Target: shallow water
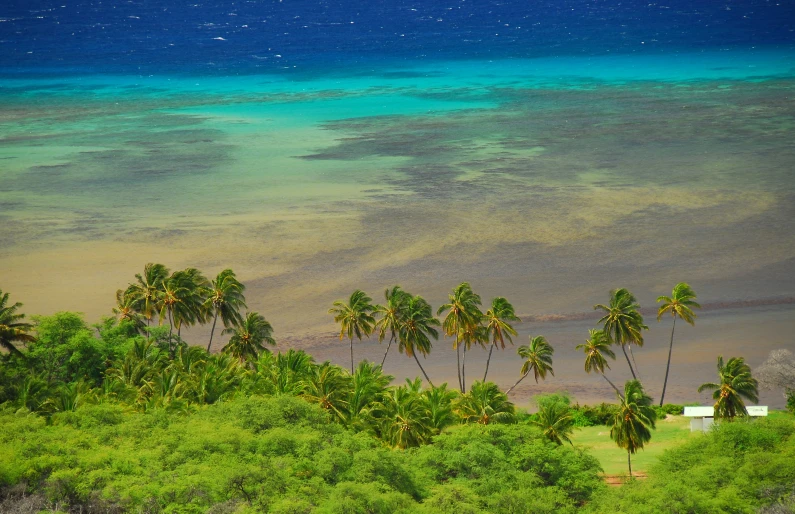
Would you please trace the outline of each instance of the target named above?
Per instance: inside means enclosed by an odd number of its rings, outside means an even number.
[[[587,311],[614,287],[630,287],[646,308],[679,281],[689,281],[703,302],[763,299],[769,304],[795,296],[795,102],[795,53],[790,40],[761,46],[717,44],[652,52],[629,49],[624,42],[602,52],[536,50],[537,57],[517,54],[494,42],[487,57],[466,52],[417,58],[394,54],[326,62],[308,46],[290,57],[297,67],[286,72],[273,66],[208,69],[197,61],[165,60],[136,73],[133,65],[111,65],[96,55],[81,63],[50,48],[62,65],[42,61],[37,69],[19,53],[16,65],[0,58],[0,224],[0,285],[33,314],[76,309],[92,320],[110,312],[115,291],[129,283],[146,262],[161,262],[174,269],[193,265],[212,275],[230,266],[248,286],[249,306],[265,314],[284,343],[308,347],[320,357],[345,363],[346,348],[325,344],[334,328],[327,310],[332,302],[361,287],[379,301],[384,288],[396,283],[439,306],[453,286],[467,280],[487,301],[497,295],[508,297],[521,315],[534,316]],[[716,354],[734,352],[758,365],[770,349],[791,346],[795,324],[789,306],[767,306],[746,310],[713,310],[692,329],[683,329],[680,385],[671,385],[671,400],[692,398],[693,385],[713,370]],[[543,388],[567,387],[585,400],[601,398],[599,378],[585,377],[570,349],[558,352],[559,372]],[[584,338],[593,321],[522,325],[521,344],[529,333],[543,332],[564,347]],[[659,367],[668,328],[653,325],[648,346],[636,354],[642,367]],[[496,357],[493,378],[506,385],[512,380],[516,356],[508,350]],[[432,375],[451,379],[447,363],[431,358]],[[399,377],[417,372],[389,359]],[[362,355],[375,360],[381,349],[364,347]],[[535,389],[524,383],[516,392],[523,399]],[[187,336],[195,343],[205,339],[199,328]],[[28,38],[4,34],[15,39],[20,53]]]

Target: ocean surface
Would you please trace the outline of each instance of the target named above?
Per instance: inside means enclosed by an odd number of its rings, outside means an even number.
[[[304,347],[319,358],[345,363],[347,349],[336,338],[328,307],[360,287],[380,301],[385,288],[396,283],[438,306],[455,285],[468,280],[485,300],[505,295],[524,318],[516,344],[526,344],[528,335],[545,334],[556,349],[556,377],[538,387],[528,379],[516,391],[521,402],[541,390],[569,388],[580,401],[611,400],[609,386],[581,371],[582,359],[574,350],[596,321],[585,315],[615,287],[629,287],[648,311],[649,336],[636,355],[647,388],[660,388],[671,320],[654,321],[654,300],[682,280],[691,284],[706,308],[693,327],[678,327],[669,394],[671,401],[698,401],[697,384],[713,378],[717,355],[744,356],[755,367],[774,349],[795,345],[795,2],[484,1],[418,2],[236,1],[11,1],[0,4],[0,286],[31,315],[77,309],[91,321],[110,313],[116,289],[125,287],[147,262],[161,262],[174,269],[195,266],[212,276],[230,266],[246,284],[249,306],[271,320],[281,346]],[[452,380],[456,370],[450,340],[439,340],[428,362],[432,378]],[[515,382],[521,362],[510,347],[496,357],[488,376],[505,386]],[[388,358],[385,368],[400,379],[418,374],[413,361],[396,353]],[[384,348],[372,340],[358,345],[359,358],[377,359]],[[187,333],[189,342],[204,342],[207,330],[196,328]],[[482,370],[485,351],[471,354],[470,369]],[[762,395],[769,405],[784,404],[778,392]],[[616,380],[627,374],[618,360],[613,366]]]

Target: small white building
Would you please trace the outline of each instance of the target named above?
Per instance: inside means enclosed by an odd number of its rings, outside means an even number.
[[[714,423],[714,407],[710,406],[703,406],[687,407],[684,408],[684,417],[691,417],[690,425],[691,431],[701,431],[705,432],[709,430]],[[746,406],[749,416],[755,417],[768,416],[768,406]]]

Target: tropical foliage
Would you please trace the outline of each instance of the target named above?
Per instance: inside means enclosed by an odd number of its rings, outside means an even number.
[[[639,311],[640,307],[634,295],[625,288],[610,291],[610,301],[608,305],[598,304],[594,306],[594,310],[601,310],[606,314],[597,322],[603,324],[603,330],[612,343],[620,346],[634,379],[638,379],[637,370],[633,366],[626,351],[626,347],[632,345],[643,346],[642,330],[648,330]]]
[[[376,311],[376,307],[372,304],[372,300],[367,294],[360,290],[356,290],[351,295],[347,302],[341,300],[335,301],[329,313],[334,314],[334,321],[340,324],[340,329],[339,338],[349,337],[350,343],[351,374],[354,374],[353,340],[355,335],[361,342],[362,337],[370,335],[374,329],[375,321],[372,313]]]
[[[469,283],[465,282],[456,287],[448,297],[449,302],[440,306],[436,315],[439,315],[447,310],[447,314],[442,322],[442,326],[445,334],[454,337],[453,347],[456,351],[459,388],[462,393],[466,392],[465,381],[465,375],[462,371],[460,344],[462,334],[472,333],[481,322],[483,315],[479,308],[482,299],[472,289]]]
[[[696,315],[692,310],[701,306],[695,301],[697,295],[687,283],[682,282],[677,284],[674,288],[671,297],[661,296],[656,299],[658,303],[662,302],[658,309],[657,321],[659,322],[666,313],[670,313],[673,319],[665,377],[659,405],[663,405],[664,398],[667,385],[670,367],[675,327],[677,316],[692,326],[695,322]]]
[[[18,302],[9,305],[9,293],[4,293],[0,289],[0,347],[10,352],[20,354],[19,350],[16,348],[15,343],[28,343],[34,340],[33,336],[28,333],[32,330],[32,325],[23,321],[26,315],[15,312],[23,305]]]
[[[532,372],[537,384],[539,379],[545,379],[548,372],[554,376],[554,371],[552,367],[552,357],[554,353],[554,349],[547,341],[544,336],[531,336],[529,344],[521,346],[517,349],[517,353],[524,361],[520,371],[520,377],[517,381],[505,394],[508,394],[523,380]]]
[[[631,455],[635,453],[651,440],[651,430],[655,428],[657,416],[656,412],[652,407],[652,398],[646,395],[640,382],[636,380],[626,381],[623,394],[617,395],[619,400],[619,408],[616,413],[610,432],[610,436],[620,448],[627,450],[627,456],[629,475],[632,476]]]
[[[752,376],[750,367],[746,364],[743,358],[731,358],[725,362],[722,356],[718,356],[717,365],[719,382],[702,384],[697,391],[713,390],[714,410],[715,418],[731,421],[738,416],[747,416],[747,411],[743,399],[758,403],[758,381]]]

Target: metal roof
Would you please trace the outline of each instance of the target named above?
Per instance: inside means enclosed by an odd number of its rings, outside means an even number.
[[[689,417],[714,417],[714,406],[701,406],[687,407],[684,408],[684,416]],[[768,406],[746,406],[749,416],[757,417],[758,416],[768,416]]]

